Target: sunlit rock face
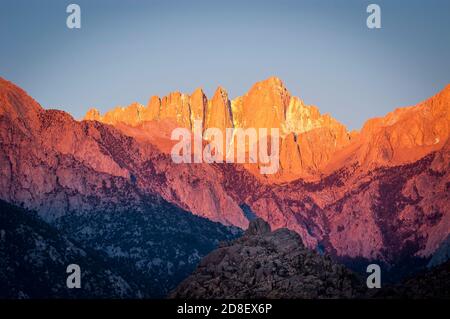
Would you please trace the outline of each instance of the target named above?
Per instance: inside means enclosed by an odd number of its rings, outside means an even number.
[[[344,126],[327,114],[321,115],[317,107],[305,105],[299,98],[291,95],[281,80],[276,77],[272,77],[257,83],[243,96],[230,100],[227,92],[223,87],[218,87],[210,101],[201,89],[197,89],[190,95],[174,92],[160,99],[154,95],[150,100],[147,107],[134,103],[127,107],[117,107],[101,116],[96,109],[88,110],[84,120],[94,120],[113,125],[124,124],[135,127],[149,121],[161,122],[166,121],[172,122],[174,126],[193,129],[194,121],[202,121],[202,131],[211,128],[219,128],[225,136],[227,128],[256,128],[278,128],[282,139],[281,143],[282,147],[281,153],[294,155],[280,157],[281,172],[277,176],[277,180],[287,180],[302,177],[311,177],[318,173],[335,151],[347,145],[351,139],[351,135]],[[295,143],[291,143],[294,136]]]
[[[270,78],[254,85],[247,94],[230,100],[226,90],[218,87],[212,99],[208,99],[200,88],[189,95],[177,92],[162,98],[152,97],[146,106],[135,104],[102,114],[95,110],[89,111],[84,121],[76,121],[65,112],[43,109],[21,89],[4,80],[0,81],[0,134],[3,151],[0,155],[0,198],[57,215],[71,209],[89,210],[93,207],[128,209],[137,205],[145,194],[157,194],[166,200],[197,215],[226,224],[245,228],[249,225],[241,208],[244,204],[256,215],[267,221],[273,229],[286,227],[298,233],[305,245],[311,248],[321,247],[336,257],[379,259],[392,262],[404,255],[422,257],[431,256],[449,233],[449,130],[450,86],[431,98],[415,106],[398,109],[382,118],[370,119],[359,132],[349,132],[342,124],[291,95],[279,78]],[[280,170],[274,175],[262,175],[257,168],[258,164],[175,164],[170,157],[171,146],[170,133],[176,127],[192,128],[193,120],[203,119],[203,128],[212,127],[224,128],[273,127],[280,129]]]

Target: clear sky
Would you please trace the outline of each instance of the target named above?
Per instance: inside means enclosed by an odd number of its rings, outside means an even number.
[[[366,119],[384,114],[398,107],[414,104],[438,92],[450,81],[450,0],[408,1],[399,0],[293,1],[251,1],[239,0],[177,1],[53,0],[0,0],[0,76],[12,81],[24,89],[46,108],[59,108],[69,112],[76,118],[81,118],[90,107],[95,106],[103,112],[117,105],[127,105],[135,101],[146,104],[151,95],[163,95],[176,90],[188,93],[201,86],[210,97],[218,85],[225,86],[231,98],[244,94],[256,82],[273,75],[280,77],[291,93],[329,113],[352,129],[360,128]],[[77,2],[81,7],[82,29],[72,31],[66,27],[66,5]],[[381,6],[382,30],[369,30],[366,25],[366,6],[374,2]]]

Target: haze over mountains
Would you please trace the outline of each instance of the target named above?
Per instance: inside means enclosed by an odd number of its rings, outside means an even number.
[[[268,222],[273,229],[288,228],[298,233],[308,248],[327,252],[336,259],[351,263],[362,258],[394,265],[413,258],[429,259],[450,234],[449,122],[450,84],[435,96],[414,106],[395,110],[382,118],[370,119],[359,132],[351,132],[329,115],[322,115],[316,107],[306,105],[287,90],[281,80],[273,77],[255,84],[247,94],[230,101],[224,88],[218,88],[210,101],[199,88],[191,95],[174,92],[163,98],[151,97],[147,106],[136,104],[112,110],[103,115],[94,109],[89,111],[83,121],[76,121],[66,112],[44,109],[21,89],[6,80],[0,79],[0,139],[2,150],[0,157],[0,199],[38,211],[43,218],[55,224],[69,213],[86,214],[95,211],[110,212],[145,211],[145,205],[155,197],[199,216],[224,224],[246,228],[249,222],[243,211],[244,207]],[[170,131],[176,127],[191,128],[195,119],[203,120],[203,128],[280,128],[280,171],[273,175],[261,175],[257,169],[258,164],[174,164],[170,156]]]

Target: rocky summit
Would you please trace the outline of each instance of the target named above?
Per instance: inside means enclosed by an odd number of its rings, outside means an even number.
[[[251,222],[248,229],[242,237],[231,242],[222,244],[222,246],[209,254],[201,261],[196,271],[179,285],[170,295],[171,298],[194,299],[212,298],[216,299],[227,298],[352,298],[362,295],[366,284],[357,276],[343,266],[335,263],[327,256],[323,256],[306,248],[298,234],[287,229],[279,229],[272,232],[268,223],[259,218]]]

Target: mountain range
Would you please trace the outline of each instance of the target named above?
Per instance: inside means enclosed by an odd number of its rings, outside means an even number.
[[[168,200],[176,202],[194,213],[211,219],[245,228],[247,222],[241,218],[238,206],[247,205],[256,215],[266,219],[273,228],[287,227],[299,233],[309,247],[320,247],[338,257],[376,259],[390,263],[406,255],[425,257],[431,255],[449,234],[449,162],[450,84],[434,96],[414,106],[397,109],[383,117],[368,120],[360,131],[348,131],[345,126],[327,114],[321,114],[316,107],[307,105],[299,98],[291,95],[280,79],[273,77],[257,83],[243,96],[230,100],[226,91],[220,86],[210,101],[199,88],[191,95],[174,92],[162,98],[153,96],[146,107],[135,103],[125,108],[118,107],[101,115],[95,108],[89,111],[84,118],[114,126],[125,135],[154,145],[163,153],[167,154],[173,142],[169,140],[171,128],[180,126],[191,128],[194,119],[203,119],[205,129],[210,127],[227,128],[281,128],[280,171],[273,175],[261,175],[256,168],[257,164],[230,165],[216,164],[213,171],[198,164],[194,172],[179,164],[189,177],[182,187],[172,186],[178,196],[166,195]],[[229,205],[220,204],[212,208],[209,202],[202,199],[202,208],[196,196],[187,199],[184,190],[189,189],[188,194],[198,193],[205,194],[204,184],[213,198],[232,197]],[[196,177],[203,182],[193,184],[189,180]],[[183,173],[176,182],[183,180]]]
[[[250,216],[263,218],[274,229],[287,228],[297,233],[307,248],[328,254],[334,259],[360,270],[369,261],[379,262],[404,275],[426,264],[447,241],[450,231],[450,177],[449,162],[450,84],[434,96],[414,106],[399,108],[383,117],[368,120],[360,131],[350,131],[335,119],[291,94],[280,79],[272,77],[256,84],[243,96],[230,100],[225,89],[220,86],[209,100],[200,88],[189,94],[174,92],[162,98],[153,95],[146,106],[134,103],[126,107],[118,107],[101,115],[97,109],[90,109],[83,120],[76,120],[64,111],[45,109],[13,83],[0,78],[0,200],[37,212],[41,219],[73,238],[82,245],[94,246],[96,250],[117,257],[123,253],[129,259],[134,249],[144,249],[149,234],[137,233],[132,246],[123,235],[136,227],[145,232],[145,216],[155,214],[161,228],[156,227],[153,233],[164,235],[161,229],[178,231],[169,221],[174,218],[182,222],[185,216],[198,215],[204,223],[203,232],[212,231],[211,242],[200,252],[201,243],[172,250],[176,257],[185,248],[179,260],[168,252],[164,236],[159,238],[163,263],[148,266],[146,272],[149,277],[171,277],[168,265],[175,259],[185,264],[194,253],[192,264],[182,274],[186,275],[200,259],[215,247],[220,240],[233,238],[249,225]],[[248,164],[213,163],[177,164],[172,161],[170,151],[174,143],[169,136],[175,127],[192,128],[194,120],[202,120],[204,128],[280,128],[280,170],[274,175],[262,175],[258,169],[260,163]],[[131,261],[138,268],[154,257],[141,252]],[[182,279],[178,278],[165,284],[164,293]],[[127,218],[129,211],[138,216],[132,223]],[[223,224],[219,231],[215,222]]]

